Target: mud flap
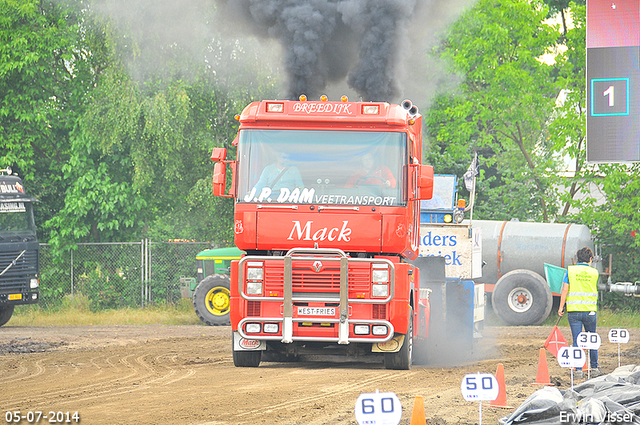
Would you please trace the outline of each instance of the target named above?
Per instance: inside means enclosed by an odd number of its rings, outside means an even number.
[[[266,341],[243,338],[237,331],[233,331],[233,351],[262,351],[266,350]]]
[[[404,342],[405,335],[401,334],[396,334],[391,340],[381,343],[374,343],[372,347],[372,352],[398,352],[401,348]]]

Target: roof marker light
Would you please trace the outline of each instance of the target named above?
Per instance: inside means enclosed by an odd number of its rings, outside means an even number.
[[[345,95],[344,94],[341,98],[341,101],[344,102],[348,102],[348,97]]]
[[[302,93],[299,97],[299,100],[303,102],[307,100],[307,96],[303,94]]]
[[[284,111],[284,104],[282,103],[267,103],[267,112],[283,113]]]
[[[321,101],[324,102],[328,101],[328,96],[326,95],[322,95],[320,98]]]
[[[379,105],[363,105],[362,110],[362,114],[374,115],[379,113]]]

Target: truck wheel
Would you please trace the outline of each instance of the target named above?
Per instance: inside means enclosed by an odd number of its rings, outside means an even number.
[[[552,308],[553,298],[547,282],[538,274],[529,270],[520,269],[512,271],[506,274],[496,283],[492,295],[491,304],[496,315],[509,325],[539,325],[547,318]]]
[[[230,325],[229,315],[230,305],[230,278],[226,275],[215,275],[208,276],[201,281],[196,288],[193,295],[193,303],[196,314],[204,323],[211,326],[222,325]]]
[[[14,311],[14,307],[15,306],[11,305],[10,306],[0,307],[0,326],[2,326],[8,322],[12,316],[12,315]]]
[[[234,366],[239,367],[258,367],[261,361],[262,351],[259,350],[255,351],[237,351],[233,350],[234,345],[233,340],[233,333],[231,334],[232,342],[233,358]]]
[[[385,353],[384,362],[386,369],[403,370],[409,370],[412,364],[413,346],[413,310],[411,307],[410,312],[410,317],[408,329],[404,339],[404,342],[401,348],[398,352],[390,353]]]

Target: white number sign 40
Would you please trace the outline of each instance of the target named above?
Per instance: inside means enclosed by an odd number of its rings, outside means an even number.
[[[582,368],[585,363],[586,357],[585,353],[583,349],[579,347],[565,347],[560,348],[558,352],[557,359],[560,366],[566,368]]]

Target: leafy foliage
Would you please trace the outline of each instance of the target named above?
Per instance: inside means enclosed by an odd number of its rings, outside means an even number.
[[[0,102],[0,166],[11,165],[24,175],[29,191],[43,202],[36,219],[45,231],[42,237],[59,250],[79,242],[138,240],[143,237],[209,240],[226,245],[232,240],[232,207],[228,200],[213,199],[210,180],[212,164],[208,157],[213,146],[230,146],[237,128],[233,117],[250,100],[273,93],[276,81],[257,58],[257,50],[247,49],[237,42],[205,39],[212,31],[204,29],[215,10],[203,2],[186,12],[192,22],[197,21],[199,41],[193,43],[194,33],[176,38],[177,28],[155,34],[130,16],[125,19],[116,11],[107,10],[104,3],[67,1],[51,2],[0,0],[0,45],[0,92],[6,93]],[[160,12],[166,20],[181,12],[179,5]],[[143,3],[134,3],[130,11],[146,7]],[[218,72],[224,67],[234,70],[228,73]],[[144,17],[150,11],[138,10]]]
[[[31,193],[41,200],[43,206],[37,209],[37,220],[41,223],[53,216],[62,206],[60,191],[64,189],[60,176],[62,168],[70,155],[69,134],[84,111],[83,97],[95,84],[96,71],[104,65],[104,51],[105,41],[100,31],[90,25],[90,18],[82,11],[50,1],[22,0],[0,0],[0,168],[11,166],[25,178]]]
[[[93,0],[0,0],[0,168],[10,165],[24,177],[29,191],[42,201],[36,213],[42,239],[61,251],[79,242],[182,239],[208,240],[223,246],[232,243],[232,200],[212,197],[210,150],[215,146],[226,146],[234,157],[232,142],[237,128],[233,116],[252,99],[277,97],[278,71],[265,57],[263,46],[224,37],[225,28],[217,27],[215,7],[199,0],[187,6],[176,3],[154,11],[148,2],[135,2],[125,10],[136,13],[125,16],[107,8],[116,3]],[[556,0],[481,0],[458,19],[434,53],[444,59],[460,84],[452,91],[438,94],[425,117],[427,136],[426,160],[440,173],[463,175],[475,151],[480,154],[481,171],[476,212],[477,218],[583,222],[591,227],[606,256],[613,253],[613,281],[640,280],[638,253],[640,225],[638,198],[640,175],[638,164],[587,164],[585,152],[585,1]],[[137,19],[154,16],[187,18],[193,24],[187,34],[176,25],[159,32],[151,22]]]
[[[436,53],[447,60],[452,70],[462,81],[456,92],[439,94],[427,117],[428,146],[427,159],[441,173],[463,174],[475,150],[480,154],[481,176],[478,182],[477,217],[484,219],[509,219],[576,222],[588,225],[602,250],[605,267],[612,267],[612,282],[640,281],[640,165],[586,163],[585,2],[501,0],[481,0],[456,23]],[[605,306],[625,308],[634,304],[619,294],[605,294]],[[561,18],[556,25],[547,19],[555,13]],[[609,253],[613,259],[609,265]]]
[[[477,211],[485,218],[502,219],[516,217],[522,219],[540,219],[548,221],[555,212],[554,204],[547,201],[549,172],[556,169],[556,162],[549,147],[546,121],[552,112],[557,91],[553,67],[541,61],[540,57],[554,44],[559,35],[552,27],[543,23],[549,13],[542,3],[525,1],[509,1],[481,0],[452,26],[449,35],[437,52],[450,64],[452,72],[461,76],[462,81],[456,92],[441,94],[429,114],[427,121],[430,138],[428,160],[436,165],[456,163],[456,173],[469,161],[474,150],[480,153],[484,169],[478,192],[482,194]]]

